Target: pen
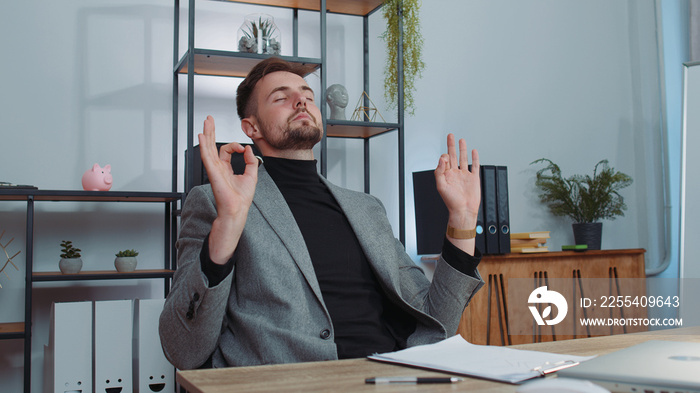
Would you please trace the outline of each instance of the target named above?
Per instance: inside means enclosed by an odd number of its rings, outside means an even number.
[[[410,384],[433,383],[454,383],[459,382],[463,380],[462,378],[452,377],[376,377],[374,378],[367,378],[365,381],[366,384]]]

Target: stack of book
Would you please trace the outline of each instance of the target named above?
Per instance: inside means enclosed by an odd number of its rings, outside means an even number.
[[[531,232],[511,233],[511,253],[534,253],[549,252],[547,245],[546,247],[546,242],[550,237],[550,231],[537,231],[535,232]]]

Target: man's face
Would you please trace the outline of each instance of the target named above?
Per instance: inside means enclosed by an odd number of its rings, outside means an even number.
[[[256,86],[255,98],[257,102],[257,111],[256,116],[260,125],[260,130],[266,142],[272,147],[279,150],[303,150],[310,149],[321,140],[322,132],[322,122],[320,110],[315,104],[314,93],[302,77],[289,72],[274,72],[263,77]]]

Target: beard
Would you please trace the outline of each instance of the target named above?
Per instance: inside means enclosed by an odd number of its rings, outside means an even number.
[[[322,134],[321,129],[317,125],[315,116],[303,109],[297,111],[288,118],[286,125],[282,130],[281,135],[276,136],[270,131],[274,128],[265,122],[261,122],[262,128],[262,132],[268,144],[272,147],[279,150],[307,150],[311,149],[321,140]],[[306,121],[298,125],[292,125],[292,120],[304,111],[312,120]]]

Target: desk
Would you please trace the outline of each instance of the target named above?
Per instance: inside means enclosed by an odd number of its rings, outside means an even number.
[[[457,384],[401,385],[368,385],[364,383],[364,378],[376,376],[443,376],[450,375],[432,371],[400,366],[363,359],[344,360],[218,369],[178,371],[176,381],[190,393],[267,392],[327,392],[331,391],[344,392],[394,392],[417,391],[444,392],[452,391],[505,392],[514,392],[518,386],[470,378]],[[694,327],[628,334],[529,344],[513,345],[514,348],[578,355],[587,355],[604,354],[650,340],[664,340],[700,342],[700,327]]]

